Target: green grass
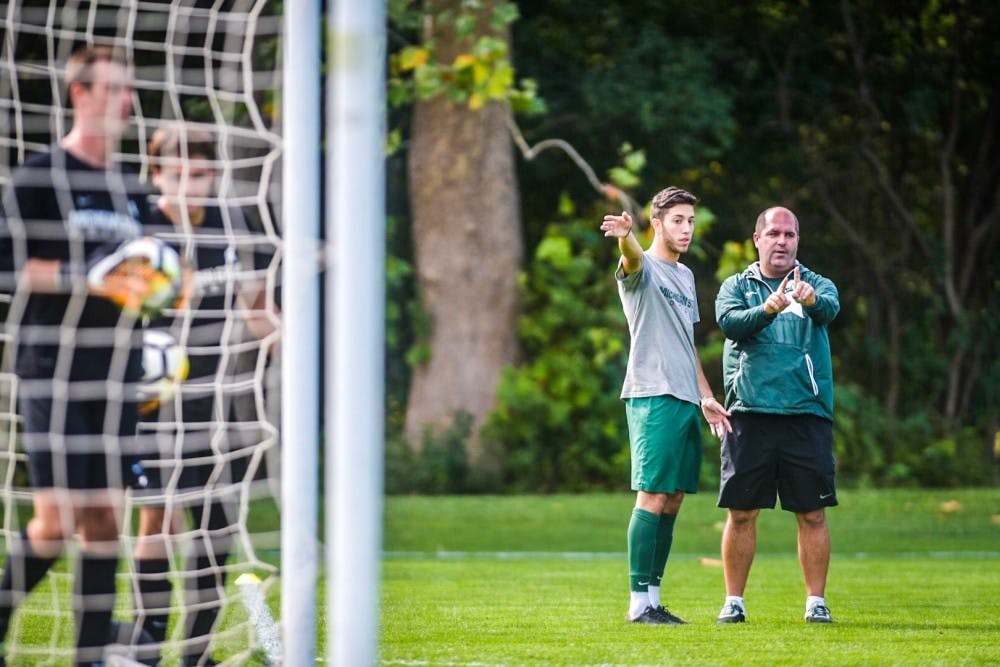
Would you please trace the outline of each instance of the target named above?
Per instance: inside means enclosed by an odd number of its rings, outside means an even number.
[[[61,559],[21,606],[16,614],[7,640],[9,656],[7,665],[71,665],[74,627],[70,601],[71,565],[67,559]],[[219,630],[213,641],[214,655],[217,659],[232,660],[230,664],[263,665],[262,653],[251,635],[249,613],[242,601],[241,592],[232,581],[239,572],[250,571],[263,578],[268,576],[268,565],[278,565],[277,553],[264,550],[256,554],[266,566],[254,568],[243,554],[231,559],[229,565],[235,569],[235,574],[229,577],[227,596],[232,602],[222,611]],[[271,499],[252,500],[246,528],[253,535],[274,534],[280,524],[277,506]],[[132,595],[123,564],[119,570],[116,619],[130,622],[133,616]],[[180,656],[179,642],[183,639],[181,630],[171,627],[169,644],[163,652],[164,665],[176,665]],[[280,585],[277,578],[269,578],[262,585],[271,613],[276,617],[280,606]],[[179,580],[174,583],[174,608],[181,609],[184,603],[180,591],[182,584]],[[30,509],[20,506],[20,524],[24,525],[30,517]],[[136,516],[132,515],[132,535],[137,529]],[[176,615],[170,619],[172,623],[178,620]]]
[[[838,623],[829,627],[806,626],[802,619],[804,593],[795,552],[794,518],[781,511],[763,512],[759,526],[759,548],[746,595],[750,622],[742,626],[720,627],[713,624],[724,594],[718,558],[723,511],[714,507],[714,494],[689,495],[682,510],[664,586],[664,601],[692,624],[678,627],[635,627],[624,622],[627,594],[624,532],[634,498],[629,494],[487,497],[391,497],[386,500],[380,653],[383,665],[470,667],[553,665],[636,667],[650,665],[943,665],[1000,664],[1000,493],[993,489],[933,491],[911,490],[841,492],[841,506],[828,512],[834,547],[827,597]],[[63,568],[59,577],[42,585],[19,615],[17,645],[69,647],[68,576]],[[262,664],[249,652],[245,610],[236,602],[226,612],[215,656],[235,664]],[[262,530],[273,528],[273,508],[261,507],[251,514]],[[20,652],[16,665],[61,664]],[[272,611],[279,608],[276,585],[268,594]],[[323,628],[319,630],[318,655],[322,655]]]
[[[784,511],[764,512],[760,520],[758,552],[746,594],[750,622],[740,627],[713,624],[724,594],[721,569],[717,566],[723,511],[715,508],[712,494],[691,495],[684,503],[664,586],[664,596],[671,609],[692,623],[681,627],[636,627],[623,622],[628,594],[623,534],[633,500],[628,494],[493,498],[389,498],[387,505],[386,559],[383,570],[383,619],[381,649],[382,664],[470,666],[515,665],[939,665],[1000,663],[1000,523],[1000,494],[992,490],[843,492],[840,507],[828,511],[834,547],[827,597],[838,623],[828,627],[807,626],[802,619],[804,592],[795,551],[794,519]]]
[[[390,552],[479,551],[532,551],[621,552],[624,548],[624,531],[635,497],[630,494],[477,497],[391,497],[387,500],[385,549]],[[950,551],[1000,551],[1000,523],[991,523],[1000,511],[1000,492],[994,489],[838,491],[840,506],[827,511],[835,553],[884,553]],[[674,549],[678,553],[717,555],[725,512],[715,507],[715,494],[703,492],[686,498],[678,521]],[[760,513],[758,552],[763,553],[786,553],[795,546],[794,517],[777,509]],[[957,501],[957,510],[947,503]]]

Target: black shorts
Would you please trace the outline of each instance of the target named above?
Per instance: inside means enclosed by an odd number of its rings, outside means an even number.
[[[163,460],[158,464],[162,466],[160,476],[165,487],[173,486],[180,490],[211,488],[225,496],[225,489],[237,486],[242,482],[248,468],[248,459],[254,454],[250,450],[227,452],[221,456],[210,449],[184,452],[182,459]]]
[[[133,487],[142,488],[147,481],[140,462],[142,457],[136,449],[137,404],[133,402],[110,402],[106,400],[54,400],[50,398],[22,397],[19,402],[23,423],[23,440],[31,484],[35,488],[96,489]],[[106,426],[105,421],[110,406],[113,411],[112,422]]]
[[[256,448],[242,444],[237,434],[224,427],[220,429],[193,426],[180,434],[172,428],[149,434],[159,444],[154,455],[144,457],[143,463],[149,477],[150,490],[157,490],[167,495],[190,492],[195,489],[202,490],[221,497],[238,493],[238,487],[249,472]],[[140,427],[140,434],[149,431],[149,425],[143,423]]]
[[[835,488],[835,469],[832,422],[814,415],[783,415],[736,413],[730,419],[733,430],[723,438],[721,453],[721,479],[718,507],[747,510],[775,507],[776,498],[780,497],[782,510],[803,513],[838,504]]]

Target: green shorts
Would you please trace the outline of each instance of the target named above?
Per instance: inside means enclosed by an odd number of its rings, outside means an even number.
[[[625,399],[631,450],[631,482],[633,490],[651,493],[697,492],[702,460],[702,440],[700,426],[700,410],[698,406],[669,395]]]

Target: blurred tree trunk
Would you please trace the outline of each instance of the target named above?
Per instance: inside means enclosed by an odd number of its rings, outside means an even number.
[[[474,418],[469,457],[474,461],[481,455],[477,434],[484,417],[494,408],[496,387],[502,366],[516,361],[517,276],[522,257],[520,210],[512,145],[505,122],[505,109],[493,101],[477,111],[440,96],[415,103],[408,165],[415,260],[419,295],[428,319],[428,359],[414,370],[407,407],[406,432],[413,447],[420,448],[425,431],[436,435],[451,425],[456,412],[466,412]],[[428,22],[425,40],[434,40],[441,62],[448,62],[469,45],[466,40],[457,40],[452,26]],[[430,2],[435,12],[461,5],[459,0]],[[493,3],[484,2],[478,12],[484,22]]]

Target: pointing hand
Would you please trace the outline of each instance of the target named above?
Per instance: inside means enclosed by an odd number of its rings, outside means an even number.
[[[764,304],[764,312],[770,315],[775,315],[783,311],[791,303],[789,299],[785,294],[785,290],[788,279],[787,275],[782,281],[778,288],[768,297]]]
[[[605,216],[600,227],[606,237],[611,237],[622,238],[627,237],[632,230],[633,221],[630,215],[627,211],[623,211],[621,216],[609,215]]]
[[[794,281],[795,285],[791,294],[792,298],[803,305],[808,307],[813,306],[816,302],[816,295],[815,290],[811,284],[804,282],[800,279],[800,270],[797,264],[794,270]]]

